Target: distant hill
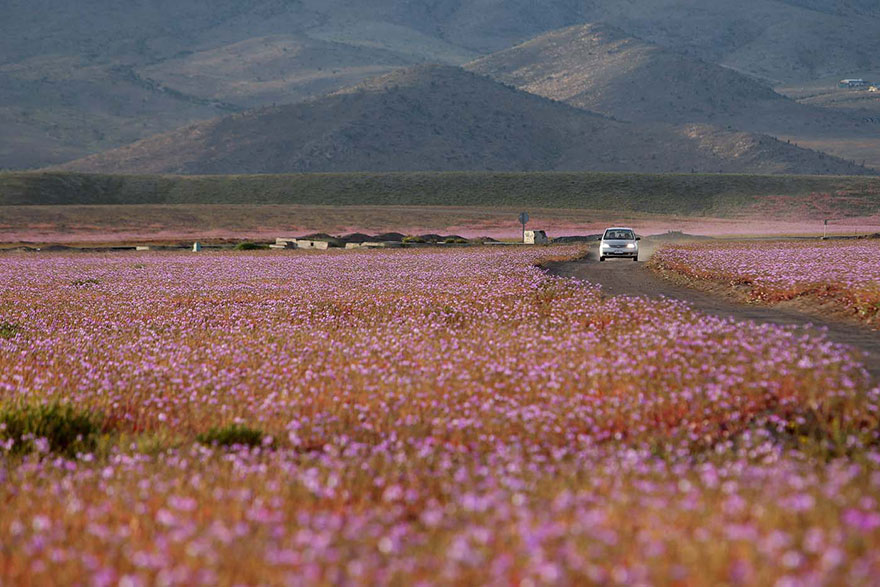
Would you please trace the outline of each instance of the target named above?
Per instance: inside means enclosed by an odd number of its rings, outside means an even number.
[[[592,0],[586,3],[569,0],[495,0],[414,2],[410,0],[158,0],[122,3],[111,0],[79,0],[73,4],[50,0],[6,1],[0,28],[0,54],[3,62],[10,63],[45,55],[89,55],[96,64],[108,61],[146,65],[192,53],[271,35],[307,35],[315,39],[332,40],[352,46],[378,48],[436,62],[462,62],[473,56],[501,50],[547,31],[586,22],[606,22],[631,34],[712,62],[720,63],[772,80],[813,79],[857,69],[880,71],[880,6],[873,0],[682,0]]]
[[[239,106],[253,107],[274,103],[291,103],[351,86],[364,79],[423,61],[415,57],[411,58],[385,49],[369,47],[355,47],[347,44],[315,39],[301,35],[272,35],[250,39],[220,47],[191,53],[139,69],[139,75],[188,95],[197,95],[205,99],[234,103]]]
[[[765,83],[727,68],[693,58],[630,36],[617,28],[602,24],[585,24],[550,32],[511,48],[486,56],[467,64],[465,68],[539,95],[631,121],[661,121],[673,123],[706,122],[725,124],[742,122],[746,115],[766,110],[776,111],[796,105],[775,92]]]
[[[728,68],[696,59],[630,36],[609,25],[587,24],[551,32],[514,47],[479,59],[464,67],[533,93],[621,119],[635,122],[704,123],[777,136],[854,160],[880,168],[880,136],[876,125],[865,122],[864,116],[801,104],[775,92],[763,82]]]
[[[722,65],[774,83],[789,84],[828,78],[880,76],[880,8],[874,0],[593,0],[589,2],[516,0],[430,0],[152,0],[148,2],[26,0],[8,0],[0,12],[0,168],[37,167],[95,153],[192,122],[253,107],[295,102],[332,91],[400,66],[422,63],[461,64],[561,27],[600,21],[686,56]]]
[[[63,169],[92,172],[210,174],[355,171],[476,170],[542,171],[555,170],[651,171],[673,172],[680,171],[860,174],[867,170],[820,153],[804,150],[761,135],[729,132],[703,125],[671,126],[622,123],[499,84],[485,77],[451,66],[420,66],[382,76],[328,96],[297,104],[259,109],[190,126],[64,165]]]

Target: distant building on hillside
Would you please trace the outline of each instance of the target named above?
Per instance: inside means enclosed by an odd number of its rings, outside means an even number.
[[[846,88],[850,89],[855,88],[865,88],[869,86],[870,82],[860,78],[853,79],[843,79],[839,81],[838,86],[840,88]]]
[[[880,92],[880,85],[871,85],[868,89],[869,92]]]

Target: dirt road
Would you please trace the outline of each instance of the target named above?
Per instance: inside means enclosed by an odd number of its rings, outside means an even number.
[[[880,332],[834,321],[826,321],[794,311],[762,306],[741,304],[669,282],[650,271],[643,262],[635,263],[628,260],[611,260],[601,263],[591,257],[583,260],[549,264],[545,267],[554,275],[577,278],[602,285],[604,291],[611,295],[645,295],[651,297],[667,297],[685,301],[696,310],[715,315],[733,318],[737,320],[798,326],[810,329],[824,328],[829,339],[835,342],[853,347],[854,352],[864,355],[864,364],[873,377],[875,383],[880,383]]]

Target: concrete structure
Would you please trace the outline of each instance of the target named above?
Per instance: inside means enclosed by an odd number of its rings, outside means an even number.
[[[548,244],[549,240],[544,230],[528,230],[524,232],[524,244]]]
[[[386,241],[384,242],[365,242],[361,244],[361,248],[403,248],[403,243],[394,241]]]
[[[852,78],[850,79],[844,79],[839,81],[838,86],[840,88],[863,88],[869,86],[870,84],[869,82],[863,79],[859,78]]]
[[[297,249],[325,250],[329,248],[329,243],[325,241],[320,241],[304,240],[296,239],[295,244]]]
[[[151,247],[147,246],[137,246],[136,249],[136,251],[149,251]]]

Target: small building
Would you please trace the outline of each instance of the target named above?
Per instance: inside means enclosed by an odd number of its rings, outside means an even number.
[[[869,82],[863,79],[859,78],[849,78],[847,79],[843,79],[839,81],[838,86],[840,88],[850,89],[861,88],[867,88],[870,84]]]
[[[544,230],[528,230],[524,232],[524,244],[548,244],[549,240]]]
[[[868,89],[869,92],[880,92],[880,85],[870,85]]]
[[[270,244],[270,249],[297,249],[297,239],[293,238],[276,238],[275,244]]]
[[[295,244],[297,249],[325,250],[329,248],[329,243],[325,241],[305,240],[301,239],[297,239]]]

